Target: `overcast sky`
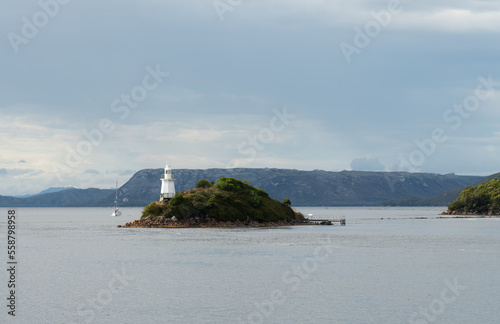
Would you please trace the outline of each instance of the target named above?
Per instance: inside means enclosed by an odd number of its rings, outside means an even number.
[[[163,168],[167,159],[173,168],[271,167],[310,170],[380,170],[487,175],[500,170],[500,1],[454,1],[260,0],[176,0],[110,1],[29,0],[3,2],[1,11],[0,92],[0,196],[34,193],[50,187],[111,188],[116,179],[122,184],[141,168]]]

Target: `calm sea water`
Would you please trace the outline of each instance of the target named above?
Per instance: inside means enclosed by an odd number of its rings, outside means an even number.
[[[0,322],[25,323],[455,323],[498,323],[500,312],[498,301],[500,286],[500,219],[434,219],[444,208],[296,208],[317,218],[334,218],[346,215],[347,226],[302,226],[277,228],[197,229],[121,229],[116,226],[139,218],[141,208],[123,209],[123,217],[109,217],[113,209],[91,208],[18,208],[17,314],[15,318],[7,316],[7,306],[2,306]],[[1,252],[0,261],[7,268],[6,235],[7,209],[0,209]],[[0,292],[6,305],[8,273],[3,270]]]

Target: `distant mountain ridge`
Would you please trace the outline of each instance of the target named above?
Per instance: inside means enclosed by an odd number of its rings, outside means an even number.
[[[38,193],[34,194],[29,194],[25,195],[13,196],[16,198],[26,198],[35,196],[47,193],[51,193],[58,192],[65,190],[72,189],[76,189],[72,187],[51,187],[49,188],[44,190]]]
[[[415,197],[427,199],[454,190],[459,191],[484,179],[479,176],[458,176],[454,174],[443,175],[426,173],[345,171],[338,172],[317,170],[309,171],[264,168],[258,169],[236,168],[234,169],[173,169],[173,175],[177,192],[194,188],[197,181],[204,179],[215,181],[221,177],[232,177],[238,180],[247,180],[252,186],[263,189],[272,197],[281,201],[285,198],[289,198],[294,206],[349,206],[380,205],[390,201],[399,201]],[[92,189],[70,189],[24,198],[6,197],[0,196],[0,207],[60,207],[75,206],[106,207],[114,205],[115,194],[113,189]],[[159,198],[163,169],[144,169],[134,174],[131,179],[118,189],[118,201],[120,206],[144,206]]]
[[[34,196],[23,198],[0,196],[0,207],[11,207],[9,208],[18,207],[79,207],[94,206],[96,201],[101,200],[113,193],[116,190],[110,189],[98,189],[94,188],[84,189],[77,189],[73,188],[55,192],[41,194]]]
[[[388,200],[398,201],[412,197],[429,198],[454,189],[459,190],[467,186],[482,180],[481,176],[458,176],[454,174],[443,175],[424,173],[347,171],[337,172],[316,170],[312,171],[306,171],[287,169],[271,169],[267,168],[259,169],[238,168],[234,169],[173,169],[173,175],[176,180],[175,184],[177,192],[194,188],[197,181],[204,179],[215,181],[221,177],[233,177],[239,180],[246,180],[253,186],[263,189],[268,192],[270,196],[281,201],[285,198],[289,198],[295,206],[348,206],[379,205]],[[138,172],[118,190],[118,197],[121,205],[145,205],[150,202],[158,199],[161,185],[160,179],[163,174],[163,169],[146,169]],[[113,196],[98,202],[98,206],[110,206],[114,200]]]

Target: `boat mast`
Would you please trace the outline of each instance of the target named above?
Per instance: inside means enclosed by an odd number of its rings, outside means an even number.
[[[117,182],[116,180],[116,184],[115,189],[116,187],[115,194],[115,212],[117,208]]]

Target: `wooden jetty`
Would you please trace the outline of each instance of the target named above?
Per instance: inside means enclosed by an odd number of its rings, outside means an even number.
[[[309,222],[319,223],[321,225],[332,225],[335,223],[339,223],[339,225],[344,226],[346,225],[346,221],[345,217],[342,217],[338,219],[327,219],[311,218],[307,218],[305,219]]]

